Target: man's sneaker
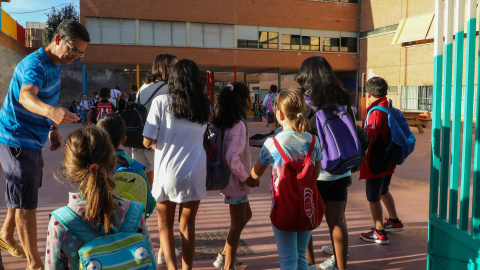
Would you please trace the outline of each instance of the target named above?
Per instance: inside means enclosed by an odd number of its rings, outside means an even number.
[[[311,270],[318,270],[316,266],[317,265],[310,265],[308,269]]]
[[[326,260],[322,263],[318,265],[320,270],[331,270],[335,269],[335,257],[333,254],[331,257]]]
[[[360,238],[365,241],[370,242],[382,244],[389,244],[389,239],[387,234],[385,233],[384,235],[380,235],[375,228],[371,228],[373,229],[369,232],[367,233],[362,233],[360,234]]]
[[[223,269],[225,264],[224,260],[224,256],[222,254],[218,253],[217,255],[217,259],[216,260],[213,264],[217,269]],[[243,265],[243,261],[242,261],[235,259],[235,267],[241,266]]]
[[[157,264],[161,265],[166,264],[166,262],[165,258],[163,254],[163,251],[160,251],[157,258]],[[180,255],[180,252],[176,247],[175,250],[175,255],[177,259]]]
[[[402,222],[400,221],[397,223],[392,222],[390,219],[386,219],[386,221],[384,224],[384,230],[388,232],[397,232],[404,231],[404,226]]]
[[[325,253],[332,255],[334,254],[333,246],[331,245],[326,245],[322,246],[322,251]]]

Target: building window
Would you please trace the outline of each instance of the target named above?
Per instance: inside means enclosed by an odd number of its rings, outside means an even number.
[[[340,44],[340,38],[323,38],[323,51],[328,52],[336,52],[340,51],[339,42]]]
[[[239,39],[237,42],[237,47],[240,48],[246,48],[257,49],[258,47],[258,41],[256,40],[245,40]]]
[[[318,37],[316,37],[302,36],[302,50],[311,51],[319,51],[320,49],[320,38]]]
[[[346,37],[342,37],[341,40],[341,51],[344,52],[357,52],[357,38]]]
[[[398,93],[398,86],[390,86],[388,87],[388,91],[389,95],[391,93]]]
[[[401,99],[401,106],[402,110],[413,110],[428,111],[432,111],[433,95],[433,86],[429,85],[424,86],[402,86]]]
[[[259,48],[262,49],[278,49],[278,38],[279,40],[278,32],[273,32],[259,31]]]
[[[281,49],[284,50],[300,50],[300,40],[301,36],[299,35],[288,35],[284,34],[286,35],[282,35],[282,44]]]

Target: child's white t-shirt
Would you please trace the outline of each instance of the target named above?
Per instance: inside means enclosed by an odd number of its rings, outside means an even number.
[[[308,132],[302,133],[297,133],[293,130],[287,130],[281,132],[275,136],[286,155],[293,161],[303,161],[307,154],[311,144],[312,138],[312,134]],[[275,146],[272,138],[268,138],[263,145],[259,156],[261,163],[266,166],[272,165],[272,174],[273,182],[278,185],[279,174],[284,163],[285,163]],[[319,141],[317,136],[315,136],[315,145],[312,154],[312,164],[316,161],[321,161],[322,157]],[[271,192],[273,187],[271,181],[270,186]]]

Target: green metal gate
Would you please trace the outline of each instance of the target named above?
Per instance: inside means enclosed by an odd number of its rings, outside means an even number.
[[[432,140],[429,223],[427,269],[480,269],[480,185],[480,125],[479,113],[480,103],[478,98],[474,105],[474,93],[479,98],[480,84],[475,85],[475,81],[480,82],[480,62],[474,59],[479,55],[476,49],[477,37],[477,0],[435,0],[435,45],[432,123]],[[473,118],[475,114],[476,120],[475,136],[473,138]],[[463,107],[462,112],[462,88],[465,84]],[[466,29],[464,32],[464,22],[466,22]]]

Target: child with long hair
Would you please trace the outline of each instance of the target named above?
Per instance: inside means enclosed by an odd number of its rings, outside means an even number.
[[[348,241],[347,226],[345,216],[345,210],[349,187],[352,183],[351,172],[344,173],[339,175],[331,174],[324,170],[322,170],[318,178],[317,187],[324,201],[326,207],[325,216],[329,229],[333,250],[326,245],[322,249],[326,252],[332,252],[335,254],[318,266],[321,270],[337,268],[343,270],[347,268]],[[351,97],[348,91],[344,89],[340,80],[336,77],[330,64],[323,56],[312,56],[303,61],[297,74],[296,80],[300,85],[305,98],[311,106],[305,113],[311,124],[311,133],[317,135],[316,113],[316,109],[330,109],[334,105],[339,105],[344,106],[346,110],[352,112],[350,116],[353,122],[354,117],[353,112],[347,108],[351,105]],[[312,255],[313,260],[313,243],[309,251]]]
[[[278,121],[283,127],[283,131],[276,135],[275,138],[282,149],[289,158],[294,161],[304,161],[306,158],[312,143],[312,134],[309,133],[310,125],[303,113],[306,107],[305,101],[301,92],[297,90],[286,90],[280,92],[275,99],[275,114]],[[311,235],[311,230],[307,230],[299,232],[295,232],[279,230],[272,224],[279,254],[280,269],[292,270],[295,269],[304,270],[309,269],[306,257],[307,244]],[[259,179],[265,171],[268,165],[272,165],[272,183],[271,190],[278,187],[282,167],[285,162],[275,146],[273,138],[268,138],[265,142],[261,150],[259,158],[251,172],[252,180],[256,181],[258,186]],[[315,145],[312,152],[311,157],[312,162],[315,161],[315,174],[317,178],[320,172],[322,155],[321,155],[319,142],[317,137],[315,137]]]
[[[113,233],[114,227],[121,229],[130,206],[130,201],[117,196],[113,192],[115,183],[111,176],[114,170],[116,162],[115,150],[107,134],[99,128],[91,126],[73,131],[65,141],[65,154],[61,170],[54,175],[57,180],[65,179],[79,187],[77,192],[69,193],[69,202],[67,206],[91,228],[97,232]],[[45,258],[46,269],[79,269],[79,262],[78,251],[84,243],[52,215],[49,222]],[[145,221],[143,217],[138,225],[137,232],[147,236],[152,251],[153,249]]]
[[[218,110],[216,115],[213,119],[213,124],[223,131],[223,145],[222,150],[225,164],[229,168],[231,172],[227,186],[220,191],[224,198],[225,204],[228,204],[230,213],[231,221],[230,227],[225,246],[221,254],[218,254],[214,266],[219,269],[235,269],[234,266],[239,266],[243,263],[235,259],[241,232],[252,216],[252,212],[248,199],[248,195],[252,190],[247,184],[253,185],[252,179],[249,179],[249,171],[251,167],[247,128],[245,118],[253,103],[249,88],[244,84],[239,82],[235,82],[222,89],[219,95],[217,104]]]
[[[152,189],[152,193],[157,203],[158,223],[161,248],[169,270],[177,269],[174,245],[173,225],[175,220],[175,211],[178,203],[180,207],[180,216],[179,227],[182,239],[182,269],[192,269],[195,246],[195,219],[201,199],[206,196],[206,153],[203,147],[203,141],[209,115],[209,102],[203,91],[203,87],[198,66],[192,60],[184,59],[174,65],[169,78],[167,94],[158,96],[153,100],[144,129],[144,147],[155,149],[154,179]]]

